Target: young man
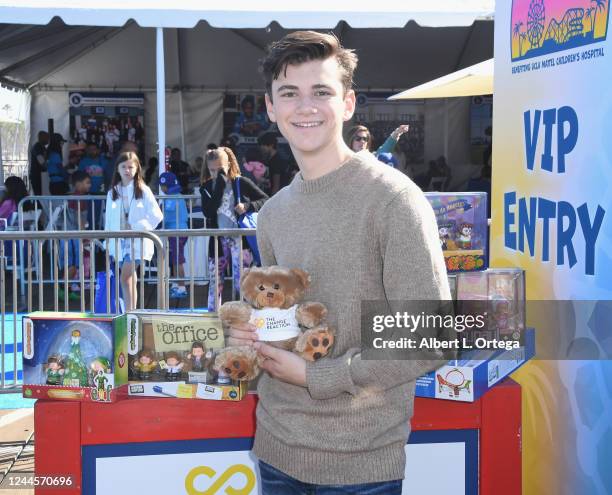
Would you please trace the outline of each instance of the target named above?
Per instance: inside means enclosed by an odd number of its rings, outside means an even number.
[[[263,62],[268,113],[290,145],[301,170],[291,184],[269,200],[259,214],[257,235],[263,264],[302,268],[311,274],[312,283],[305,300],[322,301],[329,309],[329,324],[336,329],[336,342],[330,355],[311,363],[296,355],[259,342],[250,324],[229,329],[229,345],[253,344],[265,359],[258,392],[257,426],[254,453],[259,457],[262,489],[265,495],[346,493],[400,495],[405,466],[405,449],[413,407],[415,379],[441,363],[429,361],[373,361],[361,359],[360,304],[362,300],[438,300],[451,299],[434,213],[425,197],[409,178],[390,167],[384,167],[367,150],[355,154],[342,140],[342,125],[352,117],[356,102],[351,79],[358,59],[353,52],[342,48],[334,36],[310,32],[296,32],[271,45]]]

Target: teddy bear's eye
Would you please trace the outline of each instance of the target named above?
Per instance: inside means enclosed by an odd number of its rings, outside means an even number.
[[[278,284],[274,284],[273,288],[276,290],[279,290],[280,289],[280,285]]]
[[[261,285],[257,288],[261,291],[264,291],[265,289],[264,285]]]

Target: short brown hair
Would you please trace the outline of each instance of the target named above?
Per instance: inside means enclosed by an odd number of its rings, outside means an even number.
[[[352,144],[355,137],[358,132],[363,132],[367,133],[368,140],[366,143],[366,150],[370,150],[372,138],[371,134],[368,128],[362,125],[356,125],[349,130],[347,136],[348,146],[352,148]]]
[[[345,94],[353,87],[353,75],[358,62],[358,58],[354,51],[343,47],[335,35],[320,33],[313,31],[297,31],[287,35],[280,40],[272,43],[267,48],[267,53],[260,63],[260,68],[264,78],[267,93],[272,100],[271,89],[273,80],[277,79],[282,70],[285,74],[288,65],[297,65],[314,60],[325,60],[331,57],[335,57],[343,73],[341,79]]]

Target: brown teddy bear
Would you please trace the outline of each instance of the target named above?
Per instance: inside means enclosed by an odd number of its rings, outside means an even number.
[[[255,268],[245,271],[241,284],[241,291],[246,303],[234,301],[225,303],[219,308],[219,316],[226,328],[236,324],[250,322],[256,326],[259,340],[279,348],[294,351],[308,361],[314,361],[326,355],[334,342],[334,333],[325,323],[327,309],[323,304],[316,302],[299,303],[310,284],[310,277],[305,271],[298,269],[288,269],[277,266]],[[251,380],[260,373],[260,357],[252,346],[226,347],[215,358],[214,369],[221,375],[236,380]]]

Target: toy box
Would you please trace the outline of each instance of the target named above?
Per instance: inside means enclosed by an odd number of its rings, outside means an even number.
[[[482,270],[486,269],[487,230],[488,221],[487,214],[487,194],[478,192],[472,193],[425,193],[434,211],[438,225],[440,243],[443,250],[448,273]]]
[[[166,397],[226,400],[241,400],[246,393],[247,386],[218,376],[212,369],[215,353],[224,347],[224,336],[221,323],[215,313],[179,313],[152,311],[134,311],[116,318],[115,325],[127,335],[127,366],[121,369],[122,376],[128,383],[128,395],[135,397]],[[118,368],[126,358],[120,351],[115,354],[115,362]]]
[[[520,269],[490,269],[482,272],[462,273],[456,274],[457,314],[485,315],[486,326],[482,330],[466,332],[466,336],[472,342],[480,336],[489,339],[512,340],[522,341],[526,318],[525,311],[525,272]]]
[[[419,377],[416,381],[415,396],[467,402],[474,402],[497,383],[520,367],[535,355],[535,330],[531,327],[524,332],[524,344],[517,348],[482,351],[475,351],[459,360],[452,360],[435,371]]]
[[[117,399],[118,388],[126,382],[121,376],[117,376],[116,365],[113,361],[114,349],[126,340],[113,329],[113,316],[72,313],[34,312],[23,318],[23,397],[34,398],[111,402]]]

